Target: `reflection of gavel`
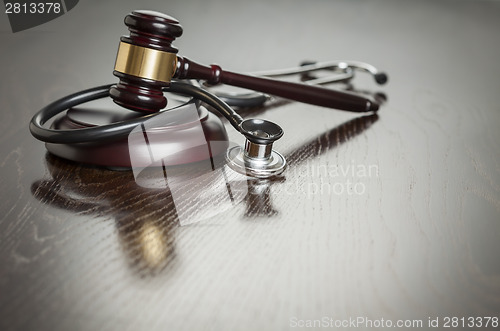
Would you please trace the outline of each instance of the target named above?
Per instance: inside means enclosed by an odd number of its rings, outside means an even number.
[[[158,274],[175,258],[175,235],[179,222],[174,203],[169,190],[146,189],[137,185],[131,172],[125,171],[108,171],[98,168],[82,167],[75,163],[68,163],[48,153],[46,157],[47,169],[51,177],[35,181],[31,187],[32,195],[45,204],[73,213],[88,215],[94,217],[114,218],[119,239],[131,267],[142,276]]]
[[[110,89],[110,94],[116,103],[124,107],[141,112],[149,113],[158,111],[166,106],[167,101],[163,94],[162,88],[169,86],[172,78],[181,79],[198,79],[205,80],[209,84],[217,84],[221,83],[250,89],[310,104],[356,112],[375,111],[380,107],[377,103],[364,97],[349,93],[313,86],[245,75],[222,70],[218,65],[204,66],[182,57],[175,55],[179,51],[171,45],[175,38],[180,37],[183,31],[181,26],[177,20],[167,15],[151,11],[135,11],[125,17],[125,23],[130,31],[130,36],[122,36],[115,65],[114,75],[120,78],[119,83]]]

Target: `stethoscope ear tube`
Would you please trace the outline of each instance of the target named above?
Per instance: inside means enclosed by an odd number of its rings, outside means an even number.
[[[253,76],[276,78],[297,75],[308,75],[315,72],[322,71],[328,71],[332,73],[321,77],[302,80],[302,83],[309,85],[321,85],[344,82],[347,82],[354,78],[355,71],[363,71],[372,75],[377,84],[381,85],[385,84],[388,80],[387,74],[381,72],[374,66],[364,62],[356,61],[328,61],[324,62],[306,61],[297,67],[282,69],[254,72],[250,74]],[[216,95],[231,106],[241,108],[262,106],[265,102],[269,100],[270,96],[260,92],[232,92],[214,91]],[[192,81],[191,84],[197,84],[201,86],[197,81]]]
[[[47,143],[64,144],[84,143],[100,141],[108,141],[126,137],[135,127],[157,115],[161,114],[161,112],[147,115],[132,119],[111,124],[87,128],[66,130],[52,129],[44,127],[47,122],[55,116],[72,107],[80,105],[84,103],[109,96],[109,88],[114,84],[108,84],[75,93],[58,100],[46,106],[33,116],[29,126],[31,134],[37,139]],[[216,110],[228,119],[230,123],[237,131],[241,130],[239,125],[243,120],[235,111],[222,100],[211,93],[198,87],[189,84],[177,82],[172,82],[170,87],[166,88],[165,91],[182,94],[205,102]]]
[[[53,102],[42,109],[33,116],[29,126],[31,134],[37,139],[47,143],[66,144],[80,143],[96,141],[103,141],[121,138],[125,136],[136,126],[144,120],[143,118],[101,126],[81,129],[62,130],[45,128],[44,124],[57,115],[68,109],[84,103],[109,96],[109,88],[114,84],[108,84],[75,93]]]

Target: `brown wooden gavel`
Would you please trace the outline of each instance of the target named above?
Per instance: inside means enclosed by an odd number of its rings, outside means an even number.
[[[129,27],[130,35],[121,37],[115,67],[113,74],[120,79],[119,83],[110,88],[110,95],[116,103],[126,108],[141,112],[148,113],[156,112],[165,107],[167,102],[162,89],[169,86],[172,78],[179,79],[199,79],[204,80],[213,85],[221,83],[253,90],[305,103],[332,108],[357,112],[378,111],[379,104],[364,97],[351,93],[297,83],[287,82],[224,71],[217,65],[205,66],[175,54],[179,51],[171,45],[174,40],[182,35],[183,29],[177,20],[167,15],[153,11],[137,10],[126,16],[124,23]]]

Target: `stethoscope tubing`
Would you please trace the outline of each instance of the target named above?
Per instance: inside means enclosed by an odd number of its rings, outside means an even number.
[[[327,75],[322,77],[305,80],[303,83],[309,85],[322,85],[350,81],[354,76],[354,71],[363,71],[372,75],[378,84],[384,84],[387,80],[387,75],[380,72],[377,68],[370,64],[358,61],[345,61],[333,60],[335,61],[315,62],[304,62],[301,66],[289,68],[255,72],[250,73],[249,75],[273,78],[285,77],[295,75],[303,75],[324,70],[336,73]],[[258,92],[226,92],[216,91],[215,94],[231,106],[241,108],[262,106],[267,101],[271,98],[269,95]],[[190,83],[198,86],[202,86],[200,82],[193,81]],[[209,86],[203,86],[205,88],[209,88]]]
[[[136,127],[142,123],[152,118],[161,114],[161,112],[146,115],[136,118],[111,124],[104,125],[86,128],[65,130],[53,129],[43,127],[50,119],[68,109],[84,103],[109,96],[109,89],[113,84],[107,84],[78,92],[67,96],[51,103],[42,109],[34,115],[30,123],[29,128],[32,135],[36,138],[46,143],[67,144],[83,143],[108,141],[122,138],[127,136]],[[240,125],[243,121],[242,117],[235,112],[228,104],[211,93],[198,87],[189,84],[178,82],[171,82],[170,87],[163,89],[167,92],[177,93],[189,96],[193,98],[191,102],[197,99],[206,103],[222,114],[237,131],[241,132]]]

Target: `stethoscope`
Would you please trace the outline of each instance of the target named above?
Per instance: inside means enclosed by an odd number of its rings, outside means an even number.
[[[272,148],[274,142],[282,137],[284,132],[280,126],[270,121],[261,119],[243,119],[232,107],[254,107],[264,104],[269,98],[269,94],[277,94],[296,100],[309,103],[329,106],[331,101],[335,103],[335,108],[358,111],[375,111],[379,108],[376,102],[365,101],[353,95],[333,90],[309,88],[308,92],[300,94],[301,88],[298,84],[279,83],[272,80],[260,80],[256,77],[277,77],[295,75],[304,75],[325,70],[332,74],[306,81],[304,86],[313,86],[353,79],[355,71],[364,71],[370,73],[378,84],[384,84],[388,77],[369,64],[352,61],[334,61],[318,63],[306,63],[296,68],[255,73],[252,77],[228,72],[226,76],[219,66],[204,67],[174,54],[178,51],[169,43],[183,32],[176,20],[166,15],[148,11],[136,11],[126,17],[125,21],[131,32],[130,37],[122,37],[114,73],[120,79],[120,83],[105,85],[81,91],[58,100],[48,105],[35,114],[30,123],[30,131],[34,137],[50,145],[79,145],[89,143],[101,143],[125,138],[136,128],[164,113],[157,110],[164,104],[162,91],[190,97],[187,103],[198,106],[200,101],[207,104],[227,119],[232,126],[246,138],[244,146],[235,146],[228,149],[225,156],[228,165],[237,172],[258,178],[267,178],[281,174],[286,166],[286,159]],[[69,129],[48,128],[44,125],[57,115],[90,101],[110,97],[118,104],[130,109],[151,113],[138,117],[109,124],[83,128]],[[226,83],[263,92],[225,93],[221,92],[211,93],[205,84]],[[170,39],[161,40],[155,39],[154,33],[168,35]],[[145,31],[143,36],[138,31],[139,27]],[[147,34],[147,43],[143,42]],[[184,78],[188,82],[180,82]],[[71,160],[71,154],[66,157]]]
[[[304,77],[311,73],[326,71],[327,74],[317,78],[304,79],[302,82],[309,85],[322,85],[352,81],[357,71],[369,73],[375,80],[377,84],[382,85],[386,83],[388,79],[387,75],[379,71],[374,65],[359,61],[352,61],[332,60],[334,61],[316,62],[309,61],[301,63],[298,67],[266,71],[253,72],[249,75],[272,78],[279,78],[297,75],[301,75]],[[248,108],[261,106],[272,98],[269,95],[253,91],[251,92],[232,92],[216,91],[214,94],[232,107]],[[210,88],[210,86],[196,80],[190,82],[200,87]]]

